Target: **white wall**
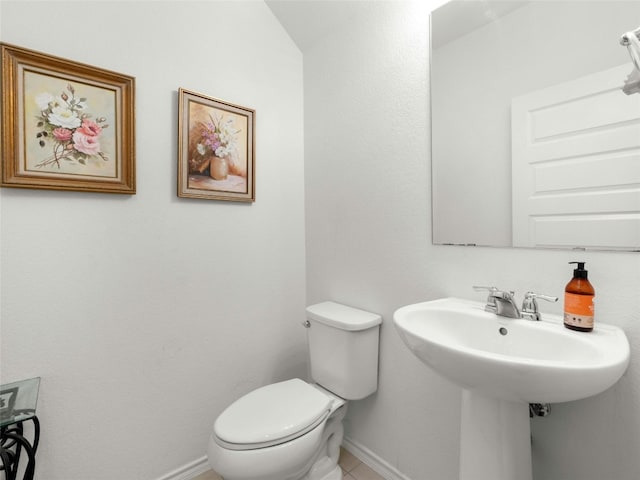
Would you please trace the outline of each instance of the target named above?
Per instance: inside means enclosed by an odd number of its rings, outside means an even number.
[[[458,473],[458,454],[460,390],[438,377],[409,353],[391,324],[393,311],[403,305],[450,295],[482,301],[484,296],[473,291],[470,286],[481,284],[516,290],[519,299],[527,289],[560,296],[572,273],[571,260],[585,260],[597,293],[597,319],[623,327],[631,343],[632,359],[628,371],[614,388],[594,398],[554,406],[551,417],[532,420],[535,479],[540,480],[636,480],[640,471],[640,412],[640,357],[636,354],[640,346],[640,255],[629,253],[583,253],[487,248],[431,246],[428,68],[428,2],[367,2],[366,11],[355,22],[305,50],[305,157],[307,244],[307,296],[309,302],[329,298],[384,315],[381,337],[380,378],[378,394],[350,405],[346,433],[353,442],[373,452],[412,480],[456,480]],[[542,306],[543,312],[561,313],[561,303]]]
[[[260,385],[306,373],[305,330],[299,326],[304,317],[305,297],[302,55],[263,2],[5,1],[1,2],[1,41],[136,76],[137,192],[136,196],[12,189],[0,189],[1,237],[1,383],[34,376],[42,376],[38,414],[42,422],[42,440],[38,455],[37,478],[45,480],[150,480],[204,456],[214,418],[236,397]],[[179,86],[256,109],[256,201],[253,205],[176,198],[177,132],[177,91]]]

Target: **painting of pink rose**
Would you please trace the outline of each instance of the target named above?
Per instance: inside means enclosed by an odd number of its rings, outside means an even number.
[[[110,162],[109,156],[101,148],[101,137],[103,130],[109,127],[103,115],[94,119],[89,109],[89,99],[78,94],[75,86],[69,82],[66,86],[57,96],[48,91],[41,92],[35,96],[34,101],[40,113],[36,118],[36,128],[34,134],[34,139],[42,149],[49,149],[50,154],[38,162],[34,167],[39,168],[52,167],[60,170],[65,164],[87,165],[89,160],[104,162]]]
[[[99,155],[100,151],[100,144],[97,136],[85,135],[81,130],[77,130],[73,133],[72,138],[73,142],[72,143],[73,148],[77,151],[89,155]]]
[[[68,142],[72,137],[73,131],[65,128],[58,127],[53,130],[53,135],[55,139],[61,142]]]
[[[87,118],[85,118],[82,122],[81,126],[76,130],[87,136],[96,137],[100,135],[102,128],[99,124]]]
[[[5,187],[112,193],[135,194],[136,177],[135,162],[135,80],[132,76],[0,42],[0,68],[2,72],[2,87],[0,91],[0,122],[2,126],[2,140],[0,146],[0,187]]]

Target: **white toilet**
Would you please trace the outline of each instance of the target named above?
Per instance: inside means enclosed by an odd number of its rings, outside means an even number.
[[[338,462],[339,450],[343,435],[342,421],[347,410],[347,400],[359,400],[375,392],[377,388],[379,328],[382,321],[379,315],[331,302],[324,302],[307,307],[308,337],[312,384],[294,379],[265,386],[252,391],[234,402],[216,419],[208,447],[208,458],[212,468],[226,480],[339,480],[343,478]]]

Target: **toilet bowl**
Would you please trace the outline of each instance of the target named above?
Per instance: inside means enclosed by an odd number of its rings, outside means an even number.
[[[208,451],[209,461],[219,475],[226,480],[339,480],[343,477],[336,471],[340,445],[343,437],[342,419],[346,411],[346,401],[315,385],[309,384],[299,379],[293,379],[257,389],[241,398],[221,414],[216,421],[209,442]]]
[[[343,437],[342,421],[346,413],[348,400],[359,400],[377,391],[378,338],[381,319],[379,315],[331,302],[324,302],[307,308],[307,321],[311,372],[314,383],[309,383],[297,378],[261,387],[241,397],[224,410],[216,420],[208,445],[208,459],[213,469],[226,480],[342,480],[342,472],[338,464],[339,450]]]

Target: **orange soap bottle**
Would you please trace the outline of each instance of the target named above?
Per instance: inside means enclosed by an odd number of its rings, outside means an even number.
[[[565,286],[564,313],[564,325],[570,329],[585,332],[593,331],[594,325],[594,306],[595,290],[588,279],[588,271],[584,269],[585,262],[568,262],[571,264],[577,264],[578,266],[574,271],[573,279]]]

